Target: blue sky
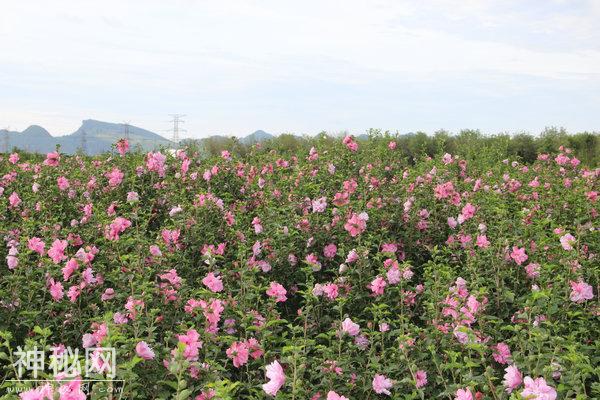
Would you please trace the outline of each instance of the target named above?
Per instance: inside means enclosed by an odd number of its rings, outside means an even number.
[[[600,130],[600,1],[461,0],[411,1],[396,0],[294,1],[105,0],[101,1],[74,0],[2,0],[0,7],[0,126],[22,131],[30,124],[44,125],[54,136],[75,131],[83,119],[91,118],[115,122],[125,121],[160,133],[169,128],[169,113],[185,113],[189,138],[217,134],[245,135],[259,128],[274,133],[290,132],[312,134],[320,131],[362,133],[370,127],[402,132],[477,128],[488,133],[528,131],[536,134],[546,126],[563,126],[572,131]]]

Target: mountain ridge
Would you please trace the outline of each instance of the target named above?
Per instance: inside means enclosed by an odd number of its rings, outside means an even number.
[[[119,140],[128,136],[131,147],[147,151],[162,147],[176,148],[175,143],[152,131],[129,124],[106,122],[93,119],[85,119],[77,130],[69,134],[61,136],[52,136],[46,129],[39,125],[31,125],[21,132],[0,129],[0,149],[5,152],[15,148],[32,152],[45,153],[55,151],[56,145],[60,145],[61,152],[71,154],[81,151],[85,145],[85,154],[97,154],[111,150],[112,146]],[[245,144],[253,144],[274,138],[275,136],[262,130],[258,130],[238,140]],[[228,136],[213,135],[208,138],[225,138]]]

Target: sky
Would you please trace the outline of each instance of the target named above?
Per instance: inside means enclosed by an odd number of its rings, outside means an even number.
[[[478,129],[485,133],[522,132],[538,133],[547,126],[561,126],[570,131],[600,131],[600,0],[433,0],[413,1],[395,0],[211,1],[189,0],[0,0],[0,127],[19,131],[34,123],[42,126],[55,136],[74,132],[84,119],[129,123],[168,136],[170,113],[186,114],[184,137],[204,137],[215,134],[244,136],[260,128],[271,133],[315,134],[322,131],[360,134],[371,128],[397,132]]]

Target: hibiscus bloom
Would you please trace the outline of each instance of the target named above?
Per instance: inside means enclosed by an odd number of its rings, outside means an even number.
[[[557,396],[556,390],[547,384],[544,378],[540,377],[535,379],[535,380],[528,376],[524,378],[524,383],[525,389],[521,393],[522,397],[527,399],[544,400],[555,400]]]
[[[154,352],[148,345],[145,341],[140,341],[136,346],[136,352],[138,356],[145,360],[149,360],[154,358],[155,357],[155,353]]]
[[[391,395],[391,392],[388,390],[393,386],[393,382],[389,379],[383,375],[379,374],[376,374],[373,379],[372,384],[373,390],[378,394],[382,394]]]
[[[352,321],[350,318],[346,318],[342,323],[342,331],[346,333],[351,336],[355,336],[359,334],[360,330],[360,326]]]
[[[270,364],[266,366],[266,375],[269,380],[270,381],[262,385],[263,390],[268,394],[275,397],[277,393],[284,384],[286,378],[282,367],[276,359]]]
[[[571,280],[570,284],[572,289],[570,296],[571,301],[578,303],[581,303],[587,300],[591,300],[594,296],[593,294],[593,290],[592,286],[581,280],[577,282]]]

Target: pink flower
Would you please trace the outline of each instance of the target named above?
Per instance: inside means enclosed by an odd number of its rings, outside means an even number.
[[[118,151],[121,156],[124,156],[125,154],[129,149],[129,143],[127,139],[121,139],[116,143],[117,149]]]
[[[570,300],[577,303],[581,303],[587,300],[591,300],[594,296],[593,294],[593,290],[592,286],[581,280],[577,282],[571,280],[570,284],[572,289],[570,296]]]
[[[45,244],[40,238],[36,237],[32,237],[32,238],[28,240],[28,248],[33,251],[39,254],[39,255],[43,255],[44,254]]]
[[[271,297],[275,297],[276,298],[276,302],[285,302],[287,299],[286,295],[287,291],[286,290],[282,285],[276,282],[271,282],[269,289],[267,289],[266,294]]]
[[[59,190],[63,191],[69,188],[70,186],[69,180],[66,177],[62,176],[58,178],[57,179],[57,183]]]
[[[178,341],[186,345],[184,350],[183,355],[186,359],[193,361],[197,360],[198,356],[198,349],[202,347],[202,343],[199,339],[199,333],[194,329],[190,329],[183,335],[178,335]]]
[[[384,289],[387,284],[385,280],[382,277],[378,276],[370,283],[369,287],[372,292],[376,295],[381,295],[384,293]]]
[[[312,212],[315,213],[320,213],[324,212],[327,206],[327,201],[326,197],[322,197],[312,201]]]
[[[527,274],[529,278],[535,278],[539,276],[539,273],[540,265],[536,263],[529,263],[525,268]]]
[[[506,364],[510,361],[511,355],[510,349],[508,345],[502,342],[500,342],[495,346],[494,350],[493,357],[496,361],[497,362],[501,364]]]
[[[426,371],[422,370],[419,370],[415,372],[416,386],[418,388],[420,388],[426,385],[428,381],[427,380],[427,375]]]
[[[213,292],[218,292],[222,291],[224,287],[221,278],[216,276],[211,272],[204,278],[203,277],[202,283],[206,286]]]
[[[520,248],[516,246],[512,246],[512,253],[511,251],[510,256],[518,265],[522,265],[528,258],[524,248]]]
[[[455,400],[473,400],[473,396],[469,388],[465,388],[467,389],[458,389],[455,394]]]
[[[567,234],[560,237],[560,242],[563,248],[563,249],[568,251],[573,250],[573,245],[576,241],[576,238],[570,234]]]
[[[462,208],[462,212],[461,214],[463,217],[465,222],[466,221],[471,218],[475,215],[476,209],[477,208],[470,203],[468,203]]]
[[[120,236],[118,236],[133,224],[125,218],[121,217],[117,217],[108,227],[106,231],[106,235],[105,235],[108,240],[112,240],[114,241],[119,240]]]
[[[348,398],[338,394],[337,393],[333,391],[329,391],[327,395],[327,396],[326,400],[349,400]]]
[[[263,232],[263,228],[262,223],[259,217],[254,217],[252,221],[252,224],[254,228],[255,233],[258,234],[262,233]]]
[[[247,363],[249,355],[249,350],[247,344],[243,342],[233,342],[229,348],[227,349],[226,353],[229,358],[233,360],[233,365],[238,368]]]
[[[122,182],[124,175],[119,169],[119,168],[114,167],[109,173],[108,171],[105,175],[107,179],[108,178],[110,187],[115,187],[119,185]]]
[[[64,252],[68,245],[68,243],[66,240],[62,240],[56,239],[48,251],[48,255],[56,265],[67,258],[64,253]]]
[[[342,331],[346,333],[351,336],[357,336],[360,332],[360,326],[352,321],[350,318],[346,318],[342,323]]]
[[[285,382],[285,375],[283,369],[277,360],[270,364],[266,366],[266,375],[269,380],[267,383],[262,385],[263,390],[268,394],[275,397],[277,393],[284,384]]]
[[[348,263],[353,263],[358,260],[359,256],[355,249],[352,249],[348,254],[348,255],[345,262]]]
[[[153,171],[158,173],[161,178],[165,176],[165,171],[166,167],[165,164],[166,160],[166,156],[159,152],[148,152],[147,157],[146,166],[149,171]]]
[[[377,374],[376,374],[373,379],[372,384],[373,390],[378,394],[382,394],[391,395],[391,392],[388,390],[393,387],[393,382],[389,379],[383,375]]]
[[[10,207],[14,208],[18,207],[21,203],[22,202],[19,196],[16,192],[13,192],[9,197],[9,201]]]
[[[74,271],[78,269],[79,265],[76,259],[72,258],[71,258],[62,269],[63,277],[63,281],[67,281],[73,273]]]
[[[148,345],[145,341],[142,341],[138,342],[135,349],[138,356],[145,360],[150,360],[154,358],[155,357],[155,353],[154,352]]]
[[[529,399],[534,400],[555,400],[557,396],[556,390],[547,384],[544,378],[540,377],[535,379],[535,380],[528,376],[524,380],[525,389],[521,393],[521,397]]]
[[[487,248],[490,246],[490,242],[488,240],[486,235],[478,235],[477,237],[476,244],[478,247],[483,248]]]
[[[334,244],[328,244],[324,249],[324,253],[325,257],[330,258],[336,257],[335,256],[337,252],[337,246]]]
[[[45,165],[54,167],[59,165],[60,156],[58,152],[50,152],[52,153],[47,153],[47,156],[44,162]]]
[[[56,282],[52,279],[50,282],[50,293],[52,297],[55,301],[59,301],[60,300],[64,297],[64,293],[63,286],[60,282]]]
[[[344,226],[345,230],[353,237],[355,237],[359,235],[366,230],[366,220],[356,213],[352,213],[351,217],[348,220]]]
[[[115,295],[114,289],[112,288],[107,288],[101,296],[101,300],[103,301],[107,301],[112,299]]]
[[[510,365],[505,369],[506,375],[505,373],[503,383],[506,389],[506,392],[510,394],[513,390],[520,386],[522,382],[522,374],[516,366]]]
[[[338,296],[338,292],[339,288],[337,284],[332,283],[328,283],[328,284],[323,285],[323,291],[330,300],[335,300]]]

